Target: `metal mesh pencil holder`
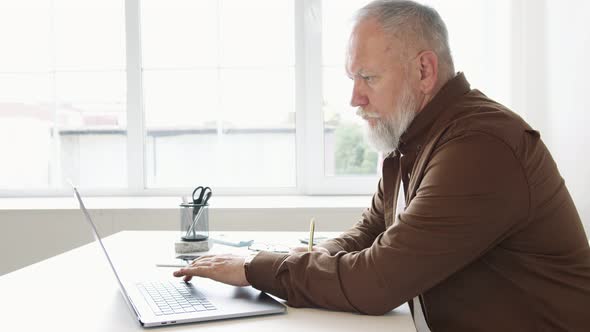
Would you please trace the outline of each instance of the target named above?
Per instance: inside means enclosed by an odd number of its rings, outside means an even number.
[[[194,242],[197,241],[206,241],[209,236],[209,204],[184,203],[180,204],[181,212],[181,220],[180,224],[181,238],[184,241]]]

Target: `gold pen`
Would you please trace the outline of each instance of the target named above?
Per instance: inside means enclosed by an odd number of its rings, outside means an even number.
[[[310,221],[309,239],[308,244],[308,252],[312,252],[313,248],[313,243],[315,227],[315,222],[313,216]]]

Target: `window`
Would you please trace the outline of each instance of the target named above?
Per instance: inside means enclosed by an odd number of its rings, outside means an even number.
[[[32,193],[69,195],[65,180],[70,179],[93,194],[184,194],[197,184],[208,184],[218,193],[319,194],[370,194],[376,187],[381,157],[369,148],[363,137],[363,124],[349,105],[351,83],[344,73],[345,51],[353,12],[369,1],[307,0],[125,0],[25,0],[0,3],[0,120],[0,145],[3,161],[0,165],[0,195],[7,196]],[[461,0],[453,1],[429,0],[447,23],[456,69],[465,72],[472,85],[511,107],[515,81],[512,73],[514,50],[511,1]]]
[[[355,115],[355,110],[349,105],[352,82],[345,74],[345,60],[346,48],[351,28],[351,20],[353,13],[367,3],[367,0],[357,1],[322,1],[322,83],[323,99],[324,143],[325,176],[332,176],[369,175],[375,177],[381,171],[378,167],[378,154],[369,147],[363,136],[363,120]]]
[[[0,55],[0,149],[2,156],[0,167],[0,189],[54,189],[62,187],[67,179],[71,179],[83,187],[126,187],[125,147],[126,143],[125,104],[126,99],[124,13],[120,1],[61,0],[47,1],[22,1],[4,1],[0,3],[0,41],[2,48]]]
[[[146,147],[147,186],[152,188],[165,187],[185,187],[189,184],[202,183],[217,187],[296,187],[295,152],[295,72],[293,0],[219,1],[172,1],[150,0],[141,2],[141,22]]]

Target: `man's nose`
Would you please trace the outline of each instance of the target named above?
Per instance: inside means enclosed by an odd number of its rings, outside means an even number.
[[[368,99],[366,95],[361,89],[359,80],[354,80],[354,82],[350,104],[353,107],[360,107],[364,106],[368,104]]]

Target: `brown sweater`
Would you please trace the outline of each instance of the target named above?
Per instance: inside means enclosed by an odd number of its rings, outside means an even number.
[[[254,287],[285,299],[293,307],[316,307],[378,315],[389,311],[420,294],[428,326],[434,331],[590,331],[590,248],[577,211],[554,161],[539,134],[515,114],[476,90],[472,90],[462,73],[447,83],[428,105],[420,112],[402,138],[399,149],[384,159],[383,173],[371,205],[356,225],[338,237],[323,244],[332,255],[317,252],[291,255],[262,252],[245,268],[248,280]],[[397,212],[395,204],[400,183],[405,187],[407,208]]]

